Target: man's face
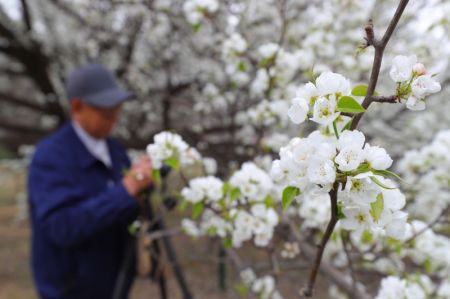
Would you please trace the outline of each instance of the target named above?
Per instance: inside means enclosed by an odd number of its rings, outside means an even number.
[[[117,121],[120,111],[121,105],[116,106],[111,108],[101,108],[90,105],[78,99],[71,99],[71,108],[72,118],[89,134],[93,137],[100,139],[101,138],[105,138],[109,135]]]

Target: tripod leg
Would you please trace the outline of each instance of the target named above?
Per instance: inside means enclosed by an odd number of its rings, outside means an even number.
[[[151,253],[150,251],[152,261],[152,265],[153,265],[151,273],[149,275],[151,279],[159,281],[158,282],[159,286],[160,298],[162,299],[166,299],[168,298],[166,281],[165,276],[163,272],[160,268],[161,263],[160,262],[161,254],[161,250],[158,242],[154,241],[152,244]]]
[[[122,299],[127,298],[127,293],[131,285],[130,284],[130,280],[134,277],[135,273],[134,267],[136,262],[136,258],[135,254],[136,250],[136,242],[134,237],[130,237],[125,254],[125,258],[117,279],[113,294],[113,299]]]
[[[183,299],[193,299],[193,298],[185,280],[181,267],[180,267],[174,250],[172,246],[170,238],[167,236],[163,236],[162,239],[165,249],[174,272],[179,286],[181,290],[183,295]],[[159,222],[159,228],[163,230],[164,228],[165,230],[165,225],[162,219]]]

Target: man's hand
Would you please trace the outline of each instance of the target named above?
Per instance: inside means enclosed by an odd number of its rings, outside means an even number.
[[[144,157],[136,163],[135,163],[127,174],[127,175],[123,177],[122,182],[126,189],[130,195],[136,198],[140,193],[151,185],[152,181],[152,168],[151,161],[148,157]]]

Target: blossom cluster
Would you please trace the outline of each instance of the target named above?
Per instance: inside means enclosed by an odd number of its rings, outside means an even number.
[[[316,222],[322,222],[326,213],[325,202],[329,202],[329,192],[333,187],[334,182],[338,182],[338,200],[344,216],[340,223],[342,228],[352,230],[384,231],[387,235],[397,239],[401,238],[405,230],[407,214],[401,210],[405,204],[405,197],[396,187],[394,182],[384,177],[393,174],[386,169],[392,165],[392,160],[384,149],[365,142],[365,137],[361,132],[345,130],[338,138],[323,135],[318,131],[313,132],[306,138],[293,138],[287,146],[280,149],[280,159],[273,162],[271,174],[273,180],[288,188],[297,188],[296,200],[301,203],[305,202],[310,206],[314,205],[310,201],[317,202],[316,206],[324,208],[315,211],[318,219]],[[308,210],[300,208],[302,216],[308,215]],[[312,227],[315,222],[310,220]]]
[[[219,2],[216,0],[189,0],[184,2],[183,6],[183,10],[185,14],[186,18],[190,24],[195,25],[199,25],[208,14],[213,13],[217,11],[219,7]]]
[[[433,283],[428,277],[423,275],[418,275],[420,276],[412,277],[409,279],[401,279],[395,276],[389,276],[385,278],[381,281],[381,286],[377,296],[376,295],[375,299],[396,299],[400,298],[417,299],[427,299],[429,294],[433,293]]]
[[[424,110],[426,106],[424,101],[425,97],[438,92],[441,90],[441,85],[434,79],[432,75],[428,74],[425,66],[417,61],[417,57],[415,55],[407,56],[398,55],[393,59],[392,66],[389,73],[391,78],[397,85],[396,93],[399,98],[406,100],[406,107],[411,110]]]
[[[146,150],[151,159],[153,169],[160,169],[163,165],[165,163],[174,168],[178,168],[179,164],[184,165],[190,165],[201,159],[201,156],[196,149],[191,147],[178,135],[174,133],[164,131],[155,135],[154,138],[154,143],[148,145]]]
[[[407,245],[409,245],[406,249],[402,251],[402,255],[411,258],[414,263],[418,265],[427,265],[428,271],[432,271],[436,275],[442,275],[447,276],[450,271],[450,239],[444,235],[435,233],[432,229],[428,228],[426,223],[416,220],[414,220],[408,228],[406,235],[408,239],[412,238],[412,241]]]
[[[408,184],[404,186],[412,202],[409,206],[409,210],[415,217],[430,222],[437,218],[441,211],[447,207],[450,203],[450,157],[447,152],[450,147],[450,130],[443,130],[438,133],[432,142],[420,149],[407,151],[402,160],[399,161],[398,170]]]
[[[276,289],[276,284],[275,280],[272,276],[268,275],[263,276],[258,278],[254,272],[251,268],[246,268],[240,272],[241,279],[246,287],[250,289],[250,291],[259,296],[257,298],[266,299],[282,299],[281,295]]]
[[[346,97],[355,100],[350,97],[351,91],[350,81],[341,75],[336,73],[329,72],[325,72],[315,79],[315,83],[310,82],[298,89],[296,97],[292,100],[292,104],[288,112],[288,115],[292,122],[299,124],[305,121],[308,116],[313,116],[309,119],[319,124],[327,126],[331,124],[339,117],[341,113],[338,108],[338,103],[341,98]]]
[[[242,168],[233,174],[227,184],[212,176],[196,178],[190,181],[188,186],[182,190],[181,195],[187,202],[193,205],[193,209],[201,209],[202,217],[198,225],[193,221],[185,219],[182,226],[188,234],[195,237],[202,235],[216,235],[223,238],[228,237],[232,246],[239,247],[246,241],[253,239],[256,246],[264,247],[268,245],[273,236],[274,230],[279,221],[279,217],[274,205],[271,195],[274,191],[273,183],[268,174],[253,163],[249,162],[243,164]]]

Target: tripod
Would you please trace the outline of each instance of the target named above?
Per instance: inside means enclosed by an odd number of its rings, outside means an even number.
[[[163,234],[161,239],[152,241],[149,253],[152,264],[152,269],[149,274],[149,278],[158,282],[161,299],[168,299],[166,278],[163,272],[159,270],[162,247],[165,251],[184,299],[193,299],[184,277],[182,269],[177,260],[176,254],[169,236]],[[136,263],[136,238],[130,235],[130,239],[127,246],[126,255],[115,286],[113,295],[113,299],[123,299],[127,298],[127,291],[131,285],[133,279],[136,273],[135,267]],[[147,233],[165,230],[166,226],[164,220],[161,215],[155,218],[153,207],[150,200],[150,195],[153,190],[151,189],[145,192],[146,199],[144,202],[143,217],[152,224],[147,229]],[[169,210],[175,206],[175,202],[169,197],[164,200]],[[161,171],[161,176],[166,177],[170,169]],[[168,202],[172,200],[172,203]]]

